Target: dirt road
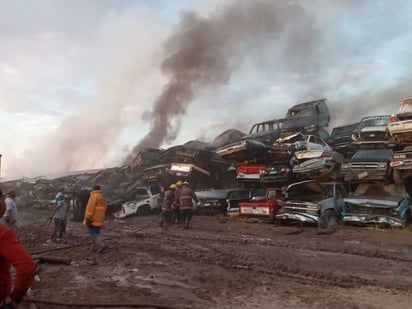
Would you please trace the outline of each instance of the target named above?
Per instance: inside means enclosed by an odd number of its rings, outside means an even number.
[[[47,236],[37,223],[20,229],[21,238],[32,254],[72,259],[71,265],[41,263],[40,282],[34,283],[31,298],[78,305],[93,303],[162,305],[177,308],[409,308],[412,300],[412,230],[396,230],[345,226],[332,235],[317,235],[316,228],[306,226],[301,234],[294,226],[275,226],[263,223],[247,223],[241,220],[219,217],[195,216],[191,228],[184,231],[179,224],[166,229],[158,227],[156,216],[128,218],[123,221],[110,220],[101,233],[107,247],[103,254],[91,253],[88,249],[88,236],[82,224],[70,222],[68,229],[68,243],[57,245],[46,244]],[[44,304],[39,308],[63,308]]]

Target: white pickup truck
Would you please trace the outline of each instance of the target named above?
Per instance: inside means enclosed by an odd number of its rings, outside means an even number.
[[[128,201],[123,204],[120,211],[113,213],[113,217],[121,219],[127,217],[131,215],[147,215],[160,209],[161,207],[161,189],[159,185],[154,185],[152,186],[144,187],[140,187],[136,188],[136,199],[132,201]]]

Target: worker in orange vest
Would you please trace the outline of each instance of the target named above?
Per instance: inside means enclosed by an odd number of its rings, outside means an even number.
[[[90,194],[86,208],[84,217],[83,224],[87,226],[92,239],[92,244],[91,251],[100,253],[104,251],[104,247],[100,238],[100,230],[104,223],[105,216],[107,208],[107,203],[106,199],[102,194],[99,185],[95,185],[92,190]]]

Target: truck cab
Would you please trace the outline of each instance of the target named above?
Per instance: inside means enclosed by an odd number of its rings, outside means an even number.
[[[281,188],[267,188],[264,198],[252,200],[245,202],[239,203],[239,216],[249,217],[253,217],[267,219],[271,221],[275,220],[278,209],[278,204],[277,200],[281,193]]]

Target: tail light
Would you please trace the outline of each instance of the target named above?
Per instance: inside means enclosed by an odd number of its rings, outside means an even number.
[[[332,155],[333,154],[329,151],[323,151],[322,155],[320,156],[323,157],[331,157]]]
[[[389,118],[389,123],[395,122],[399,121],[398,117],[394,114],[392,114]]]

